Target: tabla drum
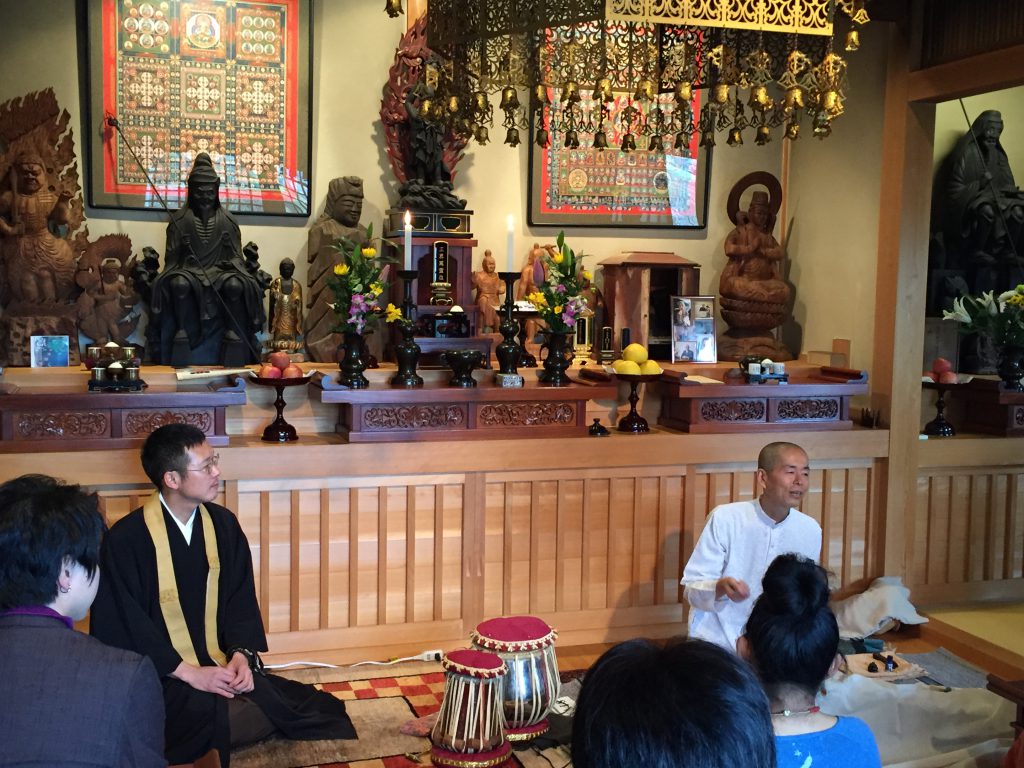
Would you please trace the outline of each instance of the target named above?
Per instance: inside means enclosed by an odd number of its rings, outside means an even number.
[[[494,653],[504,661],[509,670],[503,681],[503,710],[507,725],[507,738],[513,741],[524,741],[532,739],[548,730],[547,716],[561,689],[554,644],[558,634],[538,617],[517,616],[491,619],[480,623],[472,634],[472,640],[475,647]]]
[[[447,653],[441,661],[446,677],[444,694],[437,719],[431,733],[431,758],[433,765],[442,768],[491,768],[505,762],[508,758],[511,748],[504,735],[505,723],[502,707],[502,682],[507,672],[507,666],[497,655],[474,649],[461,649]]]

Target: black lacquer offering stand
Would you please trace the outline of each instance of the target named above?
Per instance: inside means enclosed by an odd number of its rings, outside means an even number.
[[[414,341],[416,307],[412,297],[413,280],[417,278],[417,270],[399,270],[398,275],[403,279],[404,297],[402,308],[403,322],[398,329],[403,339],[394,348],[399,371],[389,380],[390,386],[396,388],[415,388],[424,386],[424,379],[415,372],[422,348]]]
[[[506,287],[504,304],[499,311],[503,319],[498,328],[504,340],[497,346],[495,353],[499,363],[499,370],[496,376],[496,380],[506,386],[523,386],[523,379],[518,373],[518,366],[522,357],[523,350],[516,338],[520,331],[520,323],[514,316],[513,283],[519,276],[519,272],[500,272],[499,276],[504,282]]]
[[[261,440],[267,442],[279,443],[296,441],[299,439],[295,428],[284,420],[283,413],[286,403],[283,396],[284,388],[306,384],[310,381],[310,375],[300,377],[288,378],[269,378],[253,376],[251,380],[255,384],[263,386],[274,386],[277,395],[274,404],[276,411],[276,419],[265,428]]]
[[[958,384],[945,384],[924,382],[923,386],[927,389],[933,389],[937,391],[936,410],[936,417],[925,425],[924,434],[935,437],[951,437],[956,435],[956,429],[944,416],[946,392],[961,385]]]
[[[630,393],[629,397],[630,409],[629,413],[618,421],[617,429],[622,432],[637,434],[650,432],[648,421],[637,413],[636,406],[639,400],[638,388],[641,383],[651,382],[661,378],[662,373],[652,374],[623,374],[615,373],[616,377],[621,381],[629,383],[630,387]]]

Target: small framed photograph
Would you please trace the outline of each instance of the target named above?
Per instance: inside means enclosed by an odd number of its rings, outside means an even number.
[[[711,296],[671,296],[672,342],[672,362],[717,363],[717,349],[715,329],[715,298]]]
[[[69,365],[69,336],[32,335],[30,339],[30,361],[31,367],[65,367]]]

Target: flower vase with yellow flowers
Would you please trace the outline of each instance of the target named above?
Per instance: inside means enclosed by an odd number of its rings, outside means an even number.
[[[341,375],[339,381],[342,385],[354,388],[366,388],[370,383],[363,373],[368,364],[363,356],[365,345],[363,335],[376,321],[381,311],[380,298],[387,288],[387,283],[384,279],[384,269],[394,260],[379,254],[374,242],[371,225],[368,229],[366,243],[355,243],[345,237],[334,244],[334,248],[341,254],[341,258],[327,278],[327,283],[334,296],[333,308],[337,321],[334,330],[343,334],[343,357],[340,362]]]
[[[976,332],[987,336],[996,348],[999,359],[997,371],[1007,390],[1024,391],[1021,381],[1024,376],[1024,283],[1014,289],[995,296],[993,291],[984,292],[979,296],[966,295],[955,300],[952,311],[944,311],[943,319],[959,321],[962,332]]]
[[[572,361],[572,340],[577,319],[587,310],[587,302],[582,294],[584,285],[592,279],[590,273],[583,268],[582,253],[577,254],[565,243],[564,232],[560,232],[556,238],[557,248],[541,257],[547,276],[538,286],[538,290],[527,296],[547,325],[546,340],[541,349],[548,352],[542,363],[543,369],[538,375],[539,380],[556,386],[571,383],[566,372]]]
[[[404,316],[401,310],[390,302],[385,309],[385,318],[386,322],[395,324],[399,329],[403,338],[395,347],[395,354],[399,369],[389,382],[392,387],[414,388],[423,386],[424,380],[416,371],[418,360],[421,353],[421,349],[414,339],[414,325],[412,321]]]

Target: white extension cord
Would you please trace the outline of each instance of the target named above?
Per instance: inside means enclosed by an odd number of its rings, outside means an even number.
[[[444,651],[438,649],[432,649],[413,656],[391,659],[387,661],[375,661],[371,660],[358,662],[348,666],[354,667],[365,665],[385,666],[408,661],[434,661],[438,662],[442,659]],[[265,665],[266,669],[276,670],[297,667],[339,668],[345,666],[312,661],[294,661],[286,663],[270,665]]]

